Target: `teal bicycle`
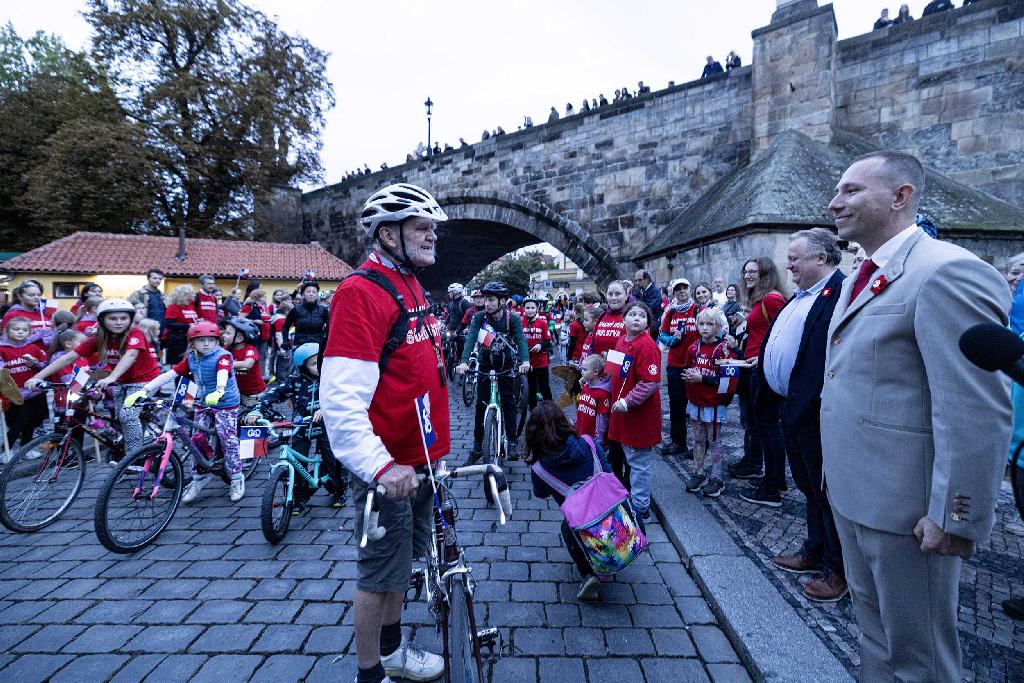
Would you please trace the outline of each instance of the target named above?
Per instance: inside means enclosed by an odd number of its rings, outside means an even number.
[[[271,467],[271,472],[264,490],[261,508],[261,527],[264,535],[270,544],[277,544],[286,536],[289,527],[295,502],[294,495],[297,477],[314,490],[331,483],[334,479],[326,472],[321,473],[322,457],[318,451],[317,439],[311,438],[308,452],[304,455],[296,451],[287,444],[281,446],[278,460]],[[296,435],[303,429],[308,429],[312,422],[311,417],[295,418],[292,436]],[[271,426],[267,420],[257,420],[254,426],[258,428]]]

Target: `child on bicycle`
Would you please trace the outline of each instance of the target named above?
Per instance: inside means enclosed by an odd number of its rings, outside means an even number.
[[[543,401],[529,415],[525,429],[526,461],[532,465],[539,462],[550,475],[571,487],[590,478],[595,474],[593,452],[590,445],[570,424],[562,411],[553,401]],[[593,601],[599,598],[598,588],[601,581],[595,573],[565,520],[560,524],[563,541],[583,580],[577,595],[579,601]],[[535,473],[531,471],[531,476],[534,495],[539,498],[553,497],[560,506],[564,501],[564,497],[554,490]],[[612,472],[602,449],[595,444],[597,455],[604,472]]]
[[[75,329],[69,329],[58,333],[50,347],[50,363],[59,361],[64,356],[72,352],[87,339],[87,335]],[[75,368],[88,368],[88,361],[84,358],[78,358],[71,366],[65,367],[64,371],[59,374],[58,381],[65,384],[70,382]]]
[[[234,371],[240,394],[240,409],[250,409],[256,406],[266,387],[262,374],[260,355],[254,344],[259,343],[259,330],[256,323],[250,320],[236,316],[227,320],[221,333],[221,342],[224,348],[230,351],[234,365]]]
[[[46,418],[47,414],[46,396],[39,392],[31,391],[26,385],[36,369],[45,366],[47,361],[46,353],[36,345],[28,341],[31,331],[31,323],[26,317],[11,317],[4,328],[5,337],[0,340],[0,367],[7,370],[18,387],[24,400],[21,406],[8,403],[4,399],[4,409],[7,426],[7,440],[12,449],[20,439],[22,445],[27,444],[33,437],[34,432]]]
[[[204,407],[196,407],[194,419],[196,423],[207,428],[215,428],[223,452],[225,465],[231,477],[229,494],[231,502],[238,502],[245,494],[245,484],[239,452],[237,427],[240,396],[231,353],[220,346],[220,330],[216,323],[204,320],[190,325],[187,337],[190,348],[185,358],[157,377],[129,397],[130,405],[153,394],[166,383],[184,376],[190,377],[198,386],[196,401]],[[190,504],[212,479],[212,474],[198,474],[196,461],[191,459],[192,479],[182,495],[181,503]]]
[[[292,438],[291,444],[292,449],[304,456],[309,452],[311,443],[315,440],[321,459],[321,469],[331,476],[331,482],[327,487],[331,494],[331,506],[337,508],[344,507],[347,488],[347,474],[334,456],[322,422],[319,399],[319,371],[317,367],[319,344],[307,343],[296,348],[293,355],[296,372],[276,383],[262,395],[245,419],[245,424],[253,424],[275,404],[290,400],[294,408],[293,418],[312,417],[312,423],[304,428]],[[308,501],[315,492],[302,478],[296,476],[292,513],[295,517],[305,515],[309,509]]]
[[[599,354],[591,354],[582,361],[581,391],[577,405],[576,430],[580,436],[589,435],[603,450],[606,442],[610,417],[611,401],[611,380],[605,371],[605,358]]]
[[[476,313],[471,321],[460,365],[455,370],[462,376],[469,368],[469,360],[475,347],[480,347],[478,371],[484,373],[494,370],[498,372],[513,370],[515,360],[521,359],[517,372],[528,373],[531,367],[528,358],[528,350],[521,319],[507,309],[509,290],[502,282],[489,282],[482,289],[485,305],[484,311]],[[516,415],[513,389],[516,378],[504,376],[497,380],[502,409],[505,432],[509,438],[508,460],[518,460],[516,441]],[[474,425],[474,444],[466,464],[472,464],[478,461],[482,455],[484,434],[483,421],[491,390],[489,380],[485,374],[479,377]]]
[[[687,411],[691,431],[694,436],[694,474],[687,479],[685,486],[687,491],[695,493],[700,492],[709,497],[718,497],[724,489],[723,476],[723,446],[719,438],[720,425],[726,421],[727,407],[721,404],[719,389],[721,369],[716,361],[732,358],[727,345],[717,337],[726,323],[724,316],[718,308],[704,308],[696,314],[696,323],[700,337],[688,347],[681,378],[687,383],[688,406]],[[710,453],[710,476],[705,475],[704,455]]]
[[[136,307],[126,300],[108,299],[103,301],[97,309],[98,322],[95,334],[90,336],[73,350],[45,368],[27,382],[28,387],[57,373],[84,357],[90,364],[111,367],[110,374],[94,383],[96,389],[112,389],[115,409],[123,435],[125,455],[142,447],[144,438],[139,409],[133,408],[134,402],[128,403],[126,397],[137,392],[160,375],[159,367],[149,351],[149,344],[141,330],[131,326]]]

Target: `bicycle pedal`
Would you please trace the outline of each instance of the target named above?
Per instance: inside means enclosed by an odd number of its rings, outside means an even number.
[[[481,629],[477,633],[477,639],[480,651],[481,658],[484,663],[495,663],[501,658],[502,644],[502,638],[498,629],[493,627],[489,627]]]

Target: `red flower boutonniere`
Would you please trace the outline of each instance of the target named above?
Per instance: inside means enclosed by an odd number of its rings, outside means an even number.
[[[827,297],[831,295],[832,291],[830,288],[826,288],[821,291],[820,296],[823,297]]]
[[[877,295],[881,292],[888,286],[889,282],[884,274],[879,276],[872,281],[870,285],[870,289],[872,293]]]

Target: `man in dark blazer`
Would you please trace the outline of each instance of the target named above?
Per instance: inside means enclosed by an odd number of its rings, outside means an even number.
[[[1011,293],[1004,278],[989,265],[959,246],[928,237],[914,222],[926,177],[919,161],[909,154],[885,151],[862,155],[844,172],[830,206],[841,238],[860,243],[868,258],[843,284],[829,328],[821,409],[825,481],[839,536],[860,636],[861,681],[959,681],[962,675],[957,627],[961,565],[989,535],[994,521],[996,499],[1004,474],[1011,429],[1010,385],[1004,378],[975,367],[960,353],[957,341],[965,330],[979,323],[1006,325]]]
[[[806,500],[807,539],[798,555],[774,557],[773,564],[787,572],[817,574],[804,588],[807,599],[822,602],[837,602],[848,593],[839,539],[832,513],[822,482],[822,449],[819,411],[825,361],[827,332],[844,277],[838,267],[842,257],[835,235],[824,227],[795,232],[788,250],[787,266],[797,290],[772,323],[763,345],[757,369],[761,379],[754,410],[765,410],[780,405],[786,451],[794,481]]]

